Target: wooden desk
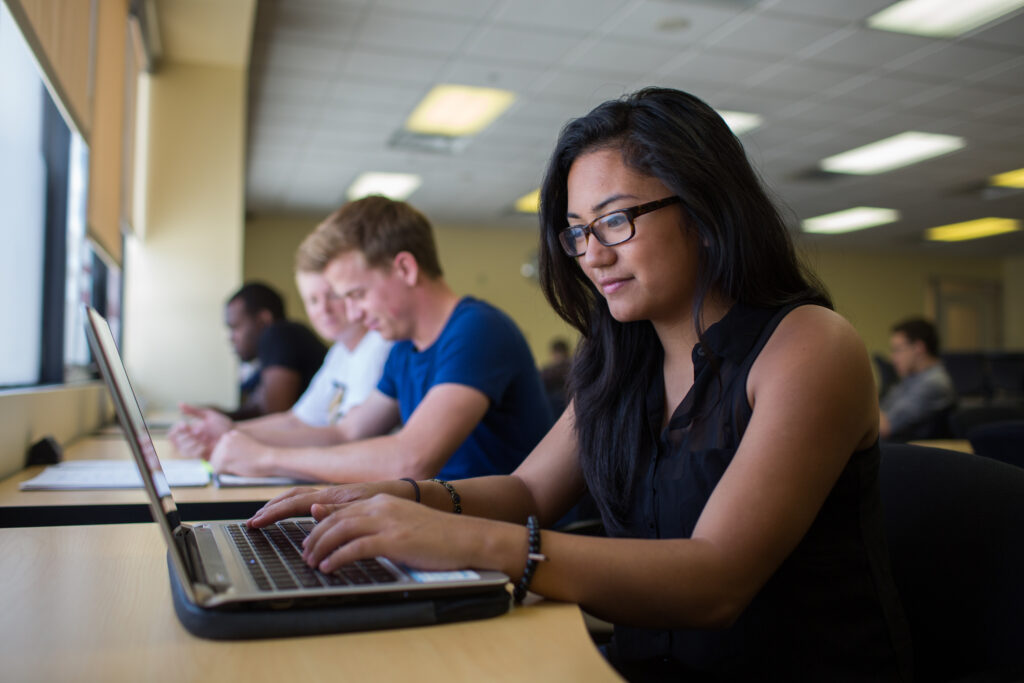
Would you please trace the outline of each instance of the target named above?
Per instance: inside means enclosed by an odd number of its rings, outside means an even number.
[[[973,450],[968,440],[964,439],[929,439],[927,440],[918,440],[910,442],[911,444],[956,451],[973,454]]]
[[[151,520],[144,491],[140,489],[72,491],[20,491],[18,485],[42,472],[43,466],[36,466],[24,470],[0,482],[0,527],[20,526],[146,522]],[[210,485],[205,487],[183,487],[171,489],[183,518],[187,520],[246,518],[267,501],[291,487],[235,487],[221,488]],[[97,435],[78,440],[64,450],[64,460],[131,459],[130,449],[121,435]],[[154,438],[154,446],[162,459],[179,457],[176,450],[167,438]]]
[[[413,681],[417,683],[467,681],[620,681],[590,642],[579,609],[571,604],[540,602],[492,619],[410,629],[258,641],[205,641],[192,636],[177,621],[171,600],[164,547],[154,524],[0,529],[0,599],[3,636],[0,640],[0,678],[11,681],[233,681]]]

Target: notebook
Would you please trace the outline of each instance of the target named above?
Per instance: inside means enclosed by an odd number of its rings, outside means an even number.
[[[121,460],[70,460],[46,467],[40,474],[19,484],[19,490],[76,490],[141,488],[143,484],[138,468],[134,462]],[[161,466],[169,487],[203,487],[210,483],[211,475],[204,462],[196,460],[170,460]]]
[[[175,610],[184,626],[194,634],[214,639],[249,638],[411,626],[494,616],[508,611],[510,601],[505,574],[489,571],[425,572],[379,557],[353,564],[329,575],[308,568],[300,558],[300,541],[315,526],[312,519],[285,520],[263,530],[249,530],[242,520],[183,524],[137,401],[107,323],[94,309],[87,307],[86,333],[144,484],[152,514],[168,548],[168,564]]]

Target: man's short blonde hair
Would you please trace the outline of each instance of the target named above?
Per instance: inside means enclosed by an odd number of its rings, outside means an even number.
[[[392,200],[382,196],[372,196],[346,203],[325,219],[301,244],[296,255],[296,271],[301,272],[322,273],[331,260],[346,252],[360,251],[370,267],[390,267],[392,261],[399,252],[410,252],[415,258],[420,270],[433,280],[442,277],[442,272],[431,225],[424,215],[407,203]]]

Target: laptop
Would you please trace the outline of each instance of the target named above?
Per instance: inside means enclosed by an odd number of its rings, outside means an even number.
[[[312,518],[284,520],[263,529],[248,529],[243,520],[188,523],[182,522],[141,411],[106,320],[95,310],[87,306],[86,329],[88,340],[112,398],[119,421],[141,475],[153,517],[167,546],[169,571],[176,614],[188,630],[202,637],[221,639],[284,636],[411,626],[494,616],[509,610],[508,576],[500,572],[467,570],[444,572],[421,571],[381,557],[359,561],[327,575],[309,567],[301,559],[301,541],[316,524]]]

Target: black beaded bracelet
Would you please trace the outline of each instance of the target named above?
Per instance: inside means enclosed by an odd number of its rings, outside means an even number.
[[[547,561],[547,557],[541,553],[541,533],[538,518],[534,515],[530,515],[527,520],[528,546],[527,561],[522,576],[516,584],[513,591],[513,598],[516,603],[521,603],[526,596],[538,563],[542,561]]]
[[[461,498],[451,483],[447,481],[435,478],[430,480],[443,486],[448,492],[451,498],[453,505],[454,514],[462,514]]]
[[[414,489],[415,497],[415,502],[420,504],[421,500],[421,493],[420,488],[418,484],[414,479],[410,478],[401,478],[400,481],[404,481],[410,483]]]

